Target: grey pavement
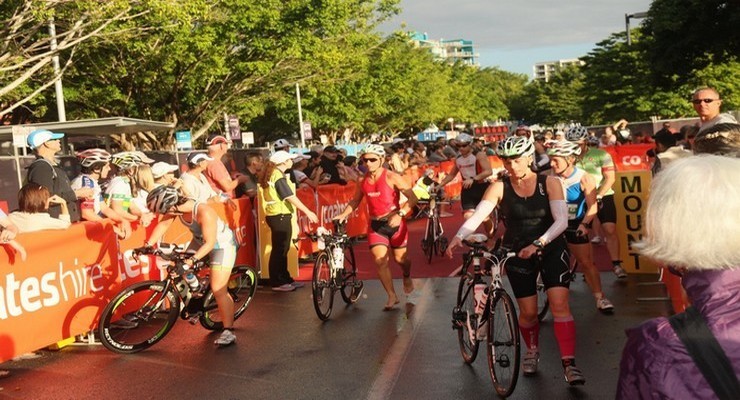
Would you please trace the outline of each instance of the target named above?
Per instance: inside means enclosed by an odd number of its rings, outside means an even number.
[[[459,353],[456,333],[451,328],[451,313],[457,289],[458,278],[422,278],[414,280],[419,294],[392,311],[384,312],[385,293],[377,280],[367,280],[363,297],[355,306],[346,307],[337,293],[332,318],[323,324],[315,315],[311,300],[310,285],[291,293],[277,293],[261,288],[244,316],[236,322],[237,345],[220,349],[213,346],[216,334],[180,320],[168,336],[153,347],[135,355],[117,355],[99,345],[71,346],[56,352],[42,351],[39,359],[5,362],[0,367],[10,371],[10,375],[0,379],[0,399],[360,399],[475,399],[496,398],[488,374],[484,348],[473,365],[465,365]],[[577,362],[588,380],[584,386],[571,388],[564,381],[552,328],[551,315],[544,321],[541,331],[541,353],[540,372],[533,377],[521,377],[511,399],[613,399],[615,395],[619,361],[625,338],[624,329],[669,311],[668,302],[637,302],[637,296],[662,296],[660,287],[638,285],[638,281],[654,281],[657,276],[631,276],[627,282],[618,282],[611,273],[602,273],[604,289],[617,308],[613,316],[598,313],[586,285],[579,276],[572,286],[571,304],[577,327]],[[395,281],[396,290],[402,292],[401,281]]]

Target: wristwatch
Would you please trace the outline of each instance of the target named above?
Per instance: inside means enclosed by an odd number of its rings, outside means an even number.
[[[400,208],[397,212],[398,215],[403,218],[407,215],[406,212],[401,209]]]
[[[541,240],[537,239],[533,241],[532,244],[539,249],[544,249],[545,245],[544,244]]]

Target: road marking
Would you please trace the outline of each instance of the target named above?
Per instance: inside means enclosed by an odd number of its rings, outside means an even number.
[[[407,312],[402,314],[401,318],[403,322],[399,325],[398,336],[388,351],[386,356],[381,363],[380,370],[373,383],[368,393],[367,400],[383,400],[389,398],[395,386],[400,372],[415,339],[421,323],[425,316],[437,285],[434,279],[425,279],[425,282],[419,293],[410,297],[419,299],[418,303],[414,305],[408,301],[404,306],[407,308]],[[414,307],[409,313],[408,307]]]

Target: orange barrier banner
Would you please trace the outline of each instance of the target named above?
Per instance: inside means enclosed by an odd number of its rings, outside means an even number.
[[[357,183],[350,182],[346,185],[322,185],[317,188],[317,207],[320,223],[328,229],[333,229],[332,223],[332,219],[346,208],[348,203],[354,196],[356,192]],[[364,196],[362,201],[347,219],[347,231],[350,236],[355,237],[367,234],[368,221],[367,206]]]
[[[445,193],[447,198],[452,199],[460,196],[462,187],[462,182],[459,172],[444,188]],[[449,161],[444,161],[439,164],[440,178],[443,179],[445,175],[450,173],[455,165],[455,161],[451,161],[447,160]]]
[[[647,156],[647,151],[654,148],[654,144],[630,144],[632,145],[610,146],[604,148],[612,157],[617,171],[650,171],[651,167],[650,161]]]
[[[296,195],[301,202],[308,208],[311,210],[318,210],[316,194],[312,188],[300,188],[296,190]],[[298,252],[298,257],[301,258],[318,251],[317,243],[312,241],[309,239],[301,239],[297,242]],[[298,224],[299,230],[298,234],[293,236],[299,237],[301,233],[311,232],[315,232],[317,226],[311,224],[306,215],[299,211],[297,211],[298,217]],[[319,219],[321,225],[323,217],[321,213],[315,211]],[[338,185],[332,184],[327,186],[340,186]]]
[[[98,317],[110,298],[120,291],[122,287],[149,273],[148,269],[137,265],[118,267],[118,247],[115,233],[108,221],[102,223],[90,222],[74,224],[67,230],[49,230],[18,235],[17,241],[24,246],[28,254],[27,260],[23,261],[4,246],[0,246],[0,363],[16,356],[89,331],[95,327]]]

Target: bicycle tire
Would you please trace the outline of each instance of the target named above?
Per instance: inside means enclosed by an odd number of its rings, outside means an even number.
[[[431,263],[431,256],[434,251],[434,238],[430,218],[427,217],[425,233],[421,245],[423,252],[429,263]]]
[[[317,316],[323,321],[328,320],[332,312],[334,296],[334,285],[331,276],[331,268],[329,264],[329,257],[327,252],[324,250],[318,253],[314,266],[312,281],[312,300]]]
[[[541,279],[541,275],[538,273],[537,284],[537,299],[538,321],[543,321],[546,317],[549,310],[549,302],[545,288],[543,283]]]
[[[236,320],[245,312],[254,296],[258,285],[257,272],[254,268],[245,265],[241,265],[233,268],[231,272],[231,276],[228,283],[228,292],[234,302],[234,320]],[[209,330],[222,330],[223,326],[213,292],[208,290],[203,303],[204,312],[199,318],[200,325]]]
[[[147,349],[165,337],[174,325],[179,315],[181,301],[173,285],[164,294],[165,281],[145,281],[131,285],[120,292],[106,305],[99,319],[98,336],[106,349],[121,354],[131,354]]]
[[[477,317],[475,313],[474,285],[475,279],[475,275],[469,272],[464,272],[460,279],[458,289],[456,306],[453,310],[453,319],[454,327],[457,331],[458,341],[461,354],[465,363],[470,364],[474,362],[477,357],[479,346],[479,342],[475,337],[475,333],[477,329]],[[467,267],[462,270],[467,271]]]
[[[357,280],[357,274],[355,257],[353,249],[351,245],[347,245],[345,248],[344,265],[344,270],[342,280],[341,291],[340,291],[342,299],[347,305],[356,303],[364,287],[364,283]]]
[[[499,396],[507,397],[514,391],[518,379],[520,364],[520,337],[516,309],[510,296],[503,289],[495,290],[490,303],[488,329],[487,350],[489,371],[494,388]]]

